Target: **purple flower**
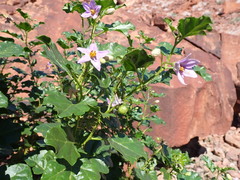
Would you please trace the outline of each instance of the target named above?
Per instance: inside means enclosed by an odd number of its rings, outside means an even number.
[[[183,59],[175,63],[174,68],[175,73],[176,73],[179,80],[182,84],[187,85],[184,81],[184,77],[186,76],[187,77],[196,78],[197,76],[196,72],[192,68],[200,63],[200,61],[193,59],[189,59],[189,56],[192,54],[190,54]]]
[[[52,65],[49,61],[46,66],[46,70],[50,69],[53,65],[53,63]]]
[[[79,47],[76,49],[85,54],[85,55],[78,60],[78,61],[76,62],[81,64],[86,62],[91,61],[92,64],[99,72],[101,68],[101,64],[100,59],[107,55],[110,52],[108,51],[98,51],[97,45],[95,43],[91,44],[89,48],[83,48]]]
[[[96,19],[100,11],[101,7],[99,4],[98,6],[94,0],[91,0],[89,4],[85,2],[82,3],[83,7],[85,10],[85,11],[81,16],[85,18],[93,17],[91,18]]]
[[[122,99],[120,99],[116,94],[114,97],[114,100],[111,105],[113,107],[123,103]],[[107,97],[106,99],[108,104],[112,103],[111,102]]]

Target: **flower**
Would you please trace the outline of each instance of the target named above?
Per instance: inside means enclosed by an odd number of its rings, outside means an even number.
[[[114,100],[111,105],[113,107],[123,103],[122,99],[120,99],[117,95],[117,93],[114,97]],[[107,97],[106,99],[108,104],[112,103],[111,102]]]
[[[193,69],[194,66],[199,64],[200,62],[200,61],[192,59],[189,59],[189,56],[192,54],[190,54],[183,59],[175,63],[174,68],[175,73],[176,73],[179,80],[182,84],[187,85],[184,81],[184,77],[186,76],[187,77],[196,78],[197,76],[196,72]]]
[[[93,0],[91,0],[89,4],[85,2],[82,3],[83,7],[85,10],[85,11],[81,16],[85,18],[93,17],[91,18],[96,19],[100,11],[101,7],[101,5],[97,5],[95,1]]]
[[[78,60],[77,63],[81,63],[80,64],[84,63],[88,61],[91,61],[92,64],[99,72],[101,68],[101,64],[100,59],[107,55],[110,52],[108,51],[98,51],[97,45],[94,43],[92,44],[91,44],[89,48],[83,48],[79,47],[76,49],[85,54],[85,55]]]
[[[46,70],[50,69],[53,65],[53,63],[52,65],[49,61],[46,66]]]

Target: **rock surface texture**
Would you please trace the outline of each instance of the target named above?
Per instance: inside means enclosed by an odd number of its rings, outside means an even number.
[[[158,115],[166,122],[166,126],[158,126],[154,125],[154,129],[151,133],[156,137],[161,137],[171,146],[180,146],[189,142],[191,138],[198,137],[204,138],[208,135],[217,134],[225,135],[225,140],[230,146],[235,148],[234,153],[230,148],[226,150],[213,143],[215,156],[227,156],[235,162],[234,167],[240,168],[239,151],[239,130],[229,136],[226,132],[230,129],[234,116],[239,119],[240,107],[240,53],[239,49],[240,43],[240,4],[239,0],[193,0],[189,1],[183,0],[122,0],[127,6],[115,12],[113,16],[106,17],[104,21],[110,24],[116,20],[125,21],[130,21],[135,25],[137,30],[143,30],[148,36],[156,38],[155,45],[162,41],[173,42],[170,32],[164,23],[163,18],[168,17],[173,19],[175,23],[181,18],[189,16],[199,16],[203,15],[212,16],[214,31],[206,36],[200,36],[186,39],[178,47],[185,47],[184,54],[192,53],[192,58],[198,59],[207,68],[208,72],[212,75],[213,81],[206,82],[200,78],[194,79],[185,79],[188,85],[184,86],[180,84],[175,75],[170,85],[155,85],[153,88],[158,92],[164,92],[166,96],[160,99],[159,105],[162,110]],[[63,6],[69,0],[56,0],[52,1],[36,0],[2,0],[0,3],[0,13],[8,15],[15,20],[19,19],[15,10],[20,7],[38,21],[44,21],[47,25],[42,25],[35,34],[31,34],[31,37],[44,34],[51,37],[55,41],[60,37],[62,32],[74,29],[81,31],[80,27],[81,19],[77,13],[71,14],[67,14],[61,10]],[[99,40],[103,42],[106,41],[115,41],[123,45],[127,45],[127,39],[116,33],[110,33],[106,36],[102,36]],[[1,23],[1,30],[13,27],[8,23]],[[44,67],[49,60],[42,60],[39,67]],[[130,33],[132,37],[136,36],[138,31]],[[173,60],[178,60],[183,57],[174,57]],[[227,163],[226,160],[221,164]],[[235,177],[240,179],[239,175]]]

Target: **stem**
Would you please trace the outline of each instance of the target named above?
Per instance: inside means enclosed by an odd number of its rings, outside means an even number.
[[[151,81],[152,80],[161,73],[164,69],[162,66],[161,67],[157,73],[144,82],[132,90],[126,97],[129,97],[130,96],[135,92],[142,89],[143,86],[149,84]]]
[[[96,140],[96,138],[93,138],[93,136],[98,127],[101,122],[100,116],[98,116],[98,120],[97,123],[93,128],[93,129],[90,134],[87,138],[82,144],[82,146],[81,144],[82,148],[85,146],[88,141],[93,139]]]

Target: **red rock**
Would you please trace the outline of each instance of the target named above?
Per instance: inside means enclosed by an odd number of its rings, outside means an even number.
[[[225,135],[225,141],[229,144],[235,147],[240,148],[240,134],[233,134],[229,132]]]
[[[240,36],[239,36],[228,34],[223,33],[222,36],[222,44],[221,55],[221,59],[223,62],[231,72],[232,74],[233,80],[236,86],[240,86],[239,66],[240,65],[236,65],[240,62],[240,53],[239,49],[240,41]]]
[[[229,13],[236,12],[240,11],[240,2],[237,0],[225,0],[224,5],[224,13]]]

